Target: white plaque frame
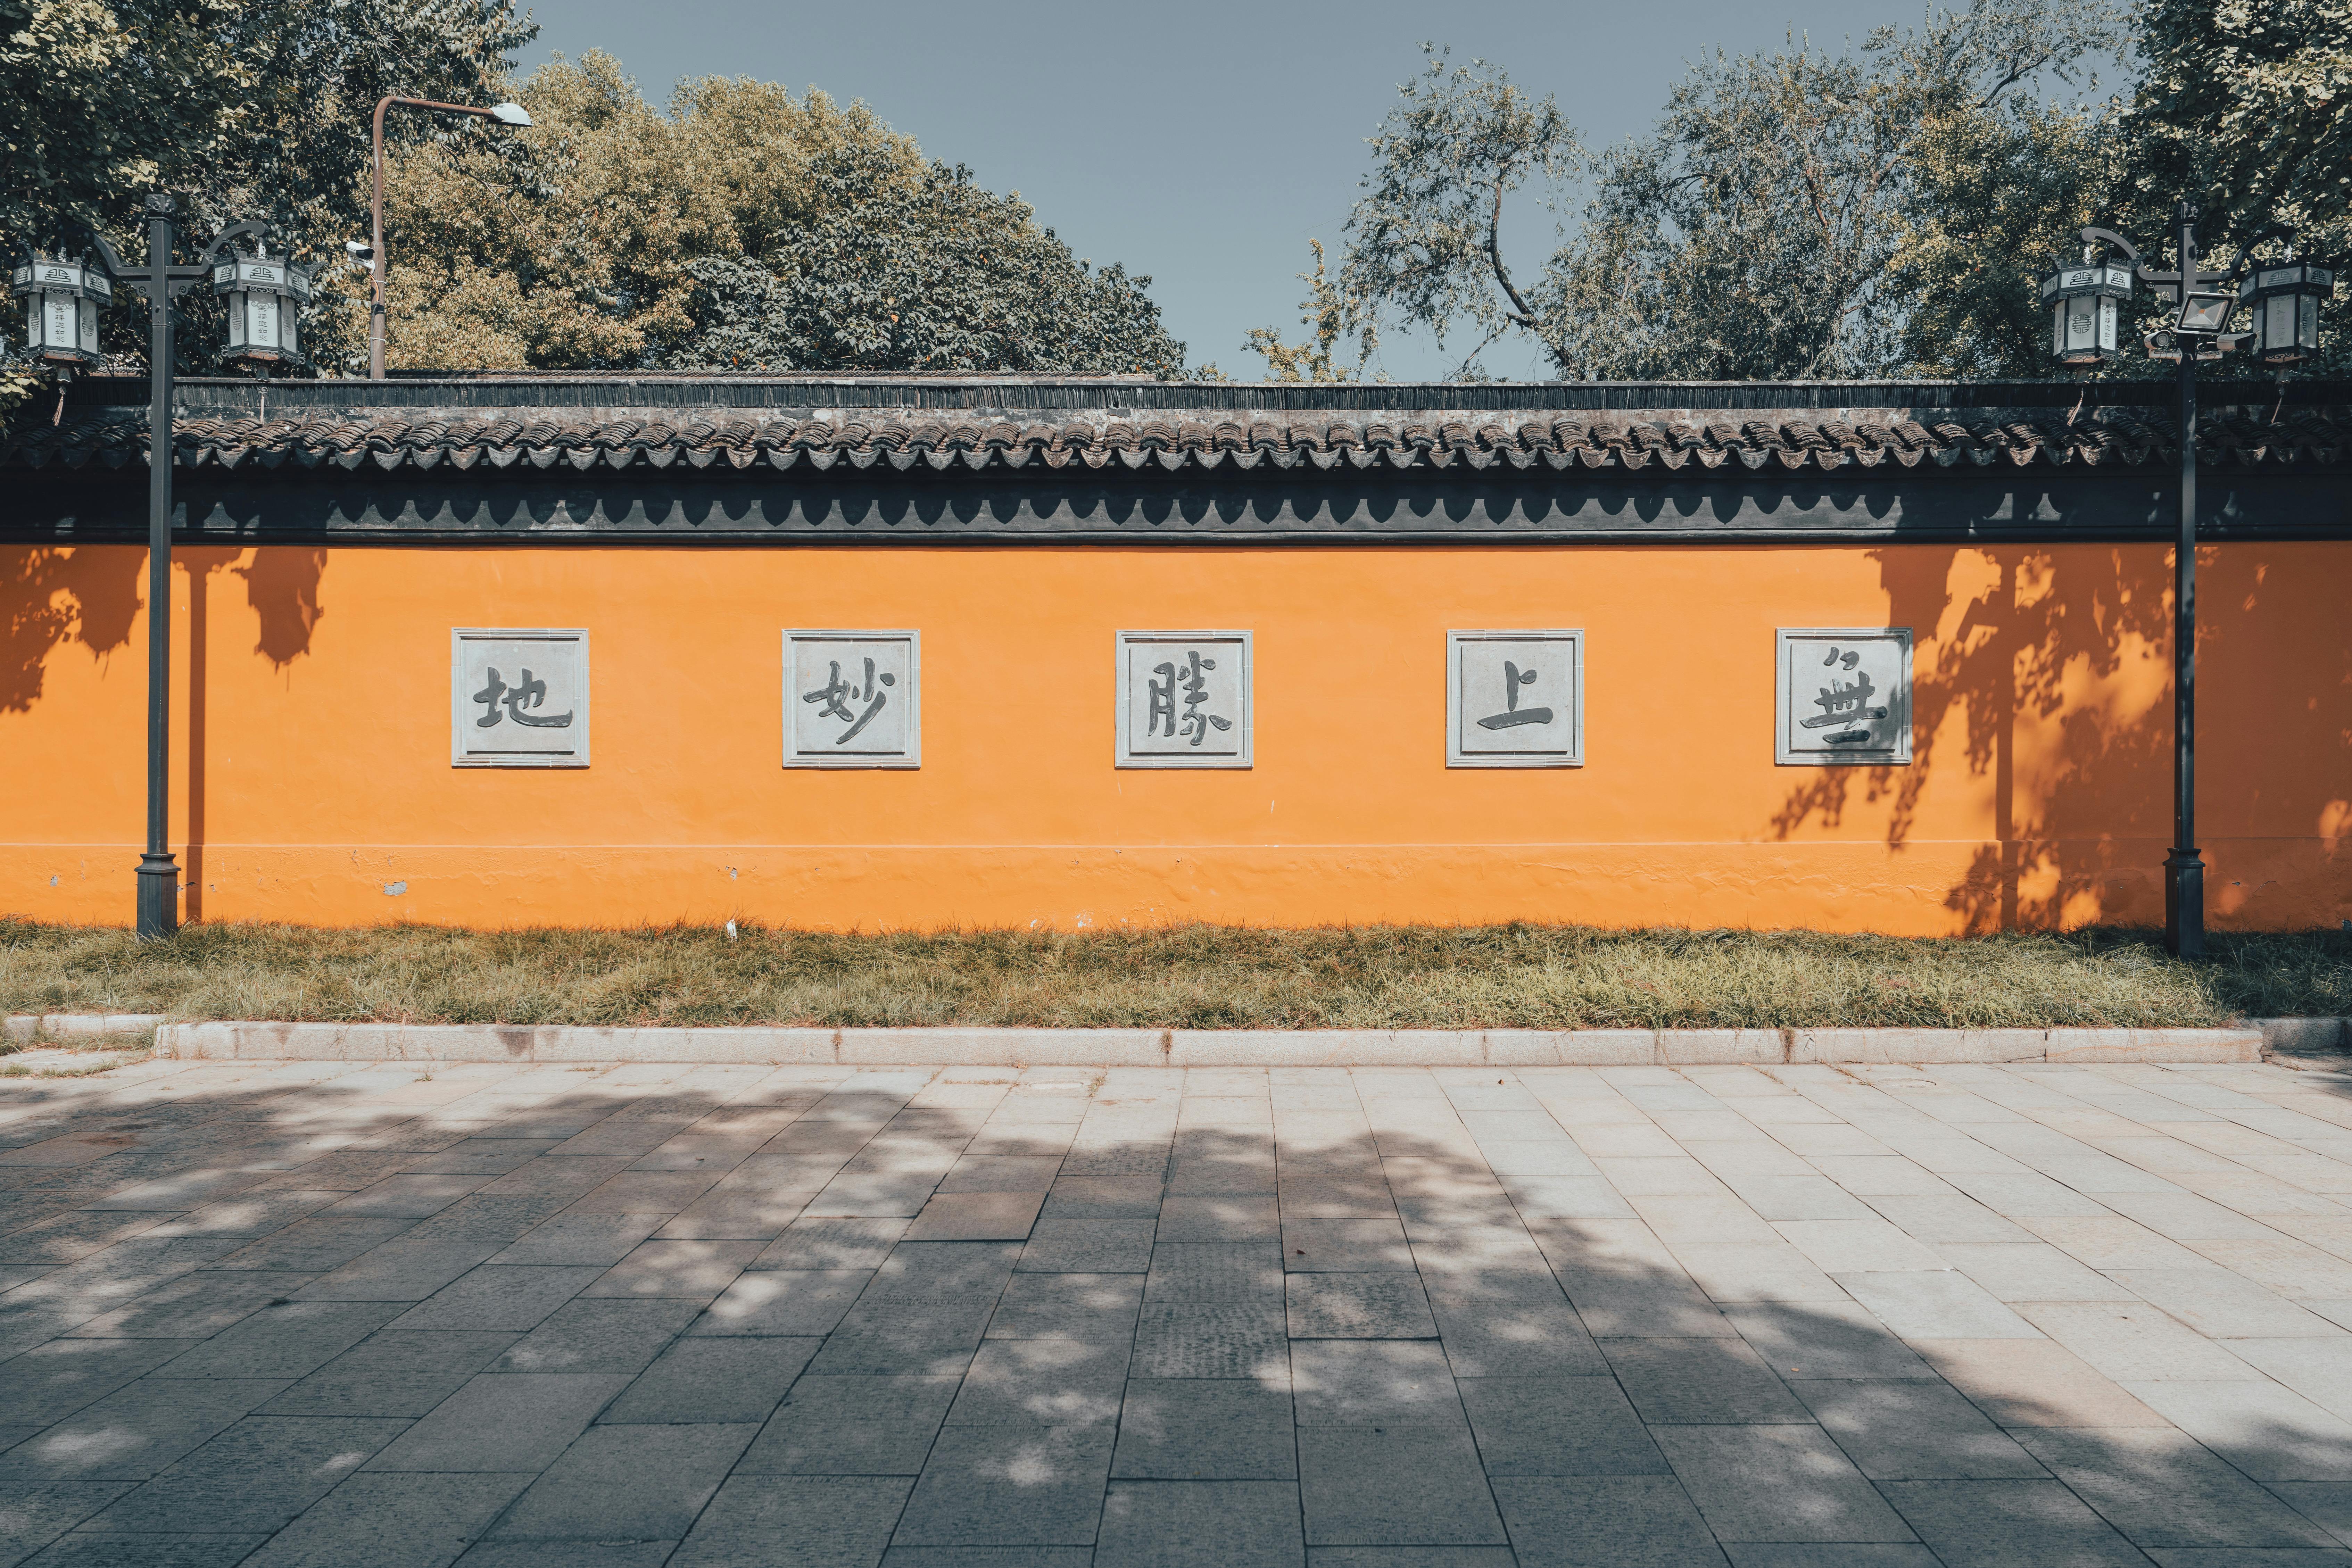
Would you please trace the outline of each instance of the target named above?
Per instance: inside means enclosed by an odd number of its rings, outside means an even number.
[[[591,674],[589,634],[585,628],[530,628],[457,627],[451,629],[452,766],[499,768],[584,768],[590,765]],[[479,731],[466,666],[468,645],[485,643],[527,643],[545,647],[563,661],[576,687],[572,723],[565,729],[575,743],[567,751],[514,752],[483,747],[476,739]]]
[[[1448,630],[1446,636],[1446,767],[1451,768],[1529,768],[1581,767],[1584,763],[1584,715],[1585,666],[1583,628]],[[1569,650],[1570,675],[1568,700],[1570,710],[1569,731],[1563,746],[1517,752],[1473,752],[1465,747],[1465,728],[1477,704],[1465,701],[1465,650],[1477,644],[1533,642],[1563,644]]]
[[[921,766],[920,634],[918,629],[787,629],[782,632],[783,688],[782,765],[786,768],[840,770],[916,770]],[[904,691],[892,693],[902,697],[908,741],[904,752],[843,752],[832,749],[803,751],[800,742],[802,721],[812,717],[797,686],[795,651],[799,644],[897,645],[906,648]]]
[[[1244,629],[1215,630],[1118,630],[1115,635],[1115,766],[1123,769],[1248,769],[1254,767],[1254,632]],[[1138,752],[1132,747],[1133,690],[1131,658],[1167,647],[1194,647],[1209,643],[1231,649],[1239,661],[1233,748],[1217,752]]]
[[[1783,766],[1901,766],[1912,763],[1913,632],[1911,627],[1777,628],[1775,638],[1775,763]],[[1814,647],[1824,642],[1844,645],[1892,645],[1895,651],[1896,684],[1885,700],[1886,718],[1874,722],[1892,727],[1889,743],[1835,752],[1798,749],[1792,742],[1798,732],[1800,710],[1813,699],[1798,697],[1796,683],[1818,674],[1817,661],[1807,661],[1815,667],[1801,668],[1795,653],[1799,647]]]

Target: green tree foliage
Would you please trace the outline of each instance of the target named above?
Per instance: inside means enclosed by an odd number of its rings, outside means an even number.
[[[2166,232],[2173,202],[2189,198],[2203,208],[2202,239],[2213,267],[2228,264],[2239,246],[2280,223],[2294,230],[2305,255],[2352,265],[2352,0],[2143,0],[2135,16],[2140,80],[2123,121],[2126,177],[2116,201],[2118,227],[2147,243]],[[2352,298],[2340,297],[2322,312],[2326,360],[2307,374],[2342,374],[2352,363]]]
[[[1970,138],[1985,143],[1992,128],[2042,132],[2040,119],[2011,112],[2008,101],[2042,79],[2063,80],[2110,36],[2095,0],[1976,0],[1967,10],[1934,12],[1918,30],[1879,29],[1859,52],[1831,55],[1801,41],[1778,53],[1702,58],[1675,87],[1654,132],[1587,161],[1551,100],[1532,100],[1491,65],[1432,70],[1405,89],[1373,145],[1374,168],[1352,216],[1340,286],[1358,319],[1402,318],[1444,334],[1466,321],[1482,333],[1469,358],[1506,331],[1533,337],[1566,378],[1801,378],[1875,374],[1904,356],[1905,279],[1948,288],[1939,229],[1916,220],[1928,191],[1958,195]],[[1530,287],[1514,281],[1504,262],[1505,195],[1533,174],[1559,176],[1588,161],[1591,192],[1577,230]]]
[[[79,224],[96,226],[137,258],[145,252],[134,218],[138,193],[158,184],[192,196],[190,229],[199,240],[238,217],[269,218],[311,260],[340,258],[342,240],[363,231],[371,110],[389,93],[480,102],[509,68],[509,55],[536,34],[506,0],[0,0],[0,237],[9,247],[71,242]],[[183,368],[207,369],[217,343],[208,296],[198,290],[187,300]],[[120,307],[110,320],[110,347],[135,359],[144,353],[143,319]],[[335,358],[353,352],[341,312],[326,310],[314,326],[313,347]],[[426,128],[394,119],[395,137],[423,135]],[[350,282],[331,269],[329,290]]]
[[[1310,324],[1327,309],[1370,349],[1383,323],[1405,323],[1469,341],[1464,374],[1497,338],[1518,334],[1541,348],[1563,378],[1747,378],[1899,374],[2019,376],[2050,374],[2035,278],[2087,222],[2121,229],[2162,253],[2170,201],[2185,194],[2205,205],[2209,257],[2280,221],[2299,229],[2305,254],[2352,263],[2352,0],[2138,0],[2126,30],[2101,0],[1975,0],[1835,55],[1795,40],[1783,51],[1701,59],[1675,87],[1653,133],[1591,155],[1549,98],[1536,99],[1485,61],[1454,68],[1440,55],[1402,93],[1380,132],[1335,281],[1320,283],[1306,306]],[[1504,258],[1514,192],[1583,174],[1582,209],[1537,278],[1515,277]],[[2121,98],[2100,101],[2084,67],[2117,50],[2139,79]],[[1278,374],[1316,374],[1298,346],[1263,328],[1250,339]],[[2330,307],[2331,372],[2351,358],[2352,298]]]
[[[2050,374],[2050,320],[2038,294],[2039,275],[2061,254],[2072,256],[2079,230],[2090,224],[2111,225],[2121,140],[2112,107],[2051,105],[2023,97],[1988,109],[1944,115],[1923,126],[1914,154],[1914,183],[1897,223],[1898,243],[1885,293],[1900,323],[1888,367],[1899,374],[1936,378],[2038,378]]]
[[[1309,338],[1297,344],[1285,343],[1278,329],[1270,325],[1248,330],[1242,345],[1244,351],[1259,354],[1265,362],[1271,380],[1288,383],[1341,383],[1363,379],[1364,363],[1378,347],[1378,326],[1375,321],[1352,321],[1348,300],[1337,280],[1327,273],[1324,247],[1319,239],[1308,240],[1314,255],[1314,271],[1297,276],[1309,286],[1308,297],[1301,302],[1301,322],[1313,330]],[[1360,355],[1355,365],[1339,359],[1339,343],[1352,330],[1360,333]]]
[[[890,130],[864,108],[748,80],[706,78],[682,84],[666,115],[648,104],[613,58],[596,53],[541,68],[520,89],[535,128],[503,137],[452,137],[414,147],[394,163],[386,185],[394,365],[1181,374],[1184,348],[1166,334],[1143,278],[1082,261],[1018,199],[982,190],[963,169],[925,161],[913,140]]]
[[[1423,45],[1431,58],[1422,76],[1401,86],[1399,100],[1370,142],[1375,164],[1346,227],[1350,237],[1336,287],[1365,335],[1367,355],[1377,340],[1377,322],[1386,312],[1429,326],[1442,342],[1463,323],[1479,335],[1464,364],[1475,363],[1479,350],[1513,330],[1531,334],[1565,366],[1572,356],[1555,312],[1520,289],[1503,258],[1502,225],[1507,199],[1535,177],[1555,185],[1580,170],[1585,153],[1551,95],[1535,100],[1488,61],[1450,66],[1444,50]]]

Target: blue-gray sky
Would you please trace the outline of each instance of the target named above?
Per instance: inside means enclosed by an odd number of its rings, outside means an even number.
[[[1422,61],[1423,38],[1502,64],[1528,89],[1553,93],[1591,145],[1646,131],[1687,61],[1719,47],[1734,53],[1777,47],[1794,30],[1833,50],[1880,25],[1916,25],[1924,8],[1914,0],[1494,0],[1458,7],[1376,0],[1195,0],[1181,5],[918,0],[824,5],[726,0],[535,0],[541,33],[522,65],[599,47],[618,57],[657,103],[681,76],[746,76],[862,100],[934,157],[967,163],[989,188],[1018,191],[1083,256],[1153,276],[1152,293],[1194,362],[1215,361],[1231,375],[1262,375],[1264,363],[1240,347],[1249,327],[1272,323],[1294,339],[1310,236],[1333,251],[1369,159],[1364,142]],[[1456,362],[1425,339],[1392,338],[1378,367],[1400,380],[1442,375]],[[1520,212],[1513,262],[1531,272],[1549,248],[1549,215]],[[1541,355],[1508,343],[1486,354],[1488,369],[1514,379],[1544,375]]]

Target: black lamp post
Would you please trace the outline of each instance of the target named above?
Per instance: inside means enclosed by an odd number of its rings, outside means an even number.
[[[194,266],[174,266],[173,258],[180,198],[168,192],[150,192],[142,199],[150,245],[146,267],[130,268],[101,235],[89,235],[108,275],[149,300],[151,320],[149,643],[147,755],[147,844],[137,872],[136,931],[142,941],[166,938],[178,929],[178,868],[167,844],[173,431],[173,297],[209,279],[235,306],[226,358],[257,363],[298,362],[290,310],[276,307],[309,296],[310,273],[275,258],[240,257],[235,242],[247,236],[266,237],[265,224],[241,221],[222,231]],[[13,291],[32,300],[26,310],[35,355],[69,368],[97,361],[96,307],[112,296],[97,268],[77,264],[68,279],[64,264],[37,258],[16,273]],[[252,343],[253,297],[270,299],[268,344]],[[53,301],[68,289],[67,300],[80,309],[63,312]],[[54,316],[53,330],[36,325],[42,316]],[[74,316],[70,341],[65,332],[67,315]]]
[[[2150,270],[2131,243],[2109,230],[2087,226],[2079,232],[2084,247],[2080,264],[2063,261],[2042,280],[2042,296],[2053,308],[2053,353],[2062,363],[2086,368],[2116,356],[2119,310],[2137,280],[2179,304],[2170,330],[2148,334],[2144,344],[2150,357],[2177,361],[2179,444],[2174,608],[2174,843],[2166,861],[2166,947],[2175,956],[2194,961],[2204,957],[2203,862],[2196,843],[2194,810],[2197,364],[2254,341],[2262,363],[2283,368],[2316,355],[2318,300],[2334,293],[2333,271],[2289,258],[2284,265],[2258,265],[2244,285],[2242,300],[2256,308],[2256,331],[2232,334],[2226,330],[2254,247],[2285,232],[2275,227],[2255,236],[2225,273],[2199,269],[2198,208],[2184,200],[2175,205],[2172,228],[2179,271]],[[2123,265],[2106,259],[2109,249],[2123,253]]]

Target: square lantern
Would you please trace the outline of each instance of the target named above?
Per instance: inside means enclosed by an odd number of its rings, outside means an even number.
[[[2240,301],[2251,307],[2254,356],[2265,364],[2284,365],[2300,363],[2318,354],[2319,302],[2335,295],[2334,269],[2291,259],[2276,266],[2258,266],[2241,289]]]
[[[265,254],[251,257],[236,256],[214,267],[214,289],[226,301],[228,319],[225,359],[261,363],[303,364],[299,341],[299,314],[311,293],[312,273],[283,258]]]
[[[52,258],[36,253],[12,273],[12,293],[26,300],[26,352],[34,358],[66,366],[93,366],[100,363],[100,313],[112,300],[112,280],[103,268],[61,257]]]
[[[2130,268],[2118,261],[2085,259],[2077,263],[2063,263],[2042,279],[2041,297],[2053,312],[2053,353],[2063,364],[2092,364],[2114,357],[2118,352],[2118,320],[2122,301],[2130,297],[2134,283]]]

